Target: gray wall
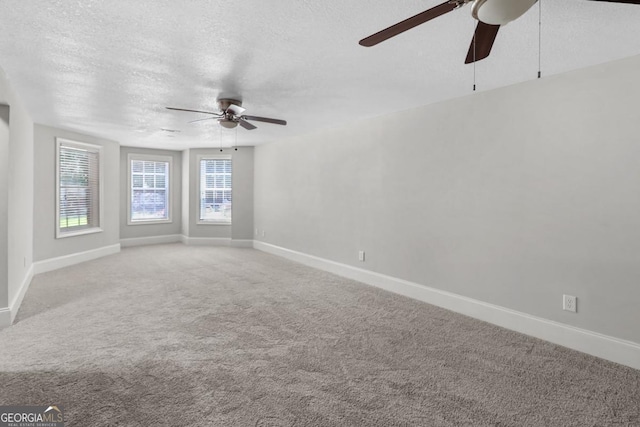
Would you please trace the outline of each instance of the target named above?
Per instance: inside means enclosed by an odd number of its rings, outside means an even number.
[[[211,148],[186,150],[183,155],[189,158],[188,169],[183,168],[183,179],[189,183],[188,192],[188,197],[184,202],[183,216],[185,215],[186,228],[183,226],[183,234],[188,237],[205,238],[230,238],[240,240],[253,238],[253,188],[254,184],[253,169],[253,163],[254,147],[239,147],[237,151],[230,149],[217,149]],[[208,155],[231,155],[233,171],[233,192],[232,225],[214,225],[197,223],[199,197],[198,193],[199,173],[197,155]]]
[[[34,260],[39,261],[101,248],[119,243],[120,193],[120,150],[117,142],[102,139],[42,125],[35,125],[34,139],[35,145],[35,161],[34,186],[35,190],[34,205]],[[56,215],[55,187],[56,183],[55,174],[55,159],[56,137],[60,137],[102,146],[104,183],[103,216],[101,223],[103,232],[56,239],[55,235]]]
[[[236,240],[253,239],[254,211],[254,147],[239,147],[237,151],[231,151],[233,162],[233,186],[232,239]]]
[[[3,260],[0,264],[0,271],[4,280],[0,279],[0,308],[10,306],[18,295],[21,286],[24,282],[33,260],[33,218],[34,214],[33,195],[34,148],[33,137],[33,122],[27,111],[10,86],[3,72],[0,68],[0,103],[9,107],[9,138],[7,147],[6,130],[4,130],[5,136],[0,138],[1,150],[3,159],[0,163],[0,174],[4,176],[0,181],[0,196],[4,201],[0,203],[0,222],[2,241],[6,248],[0,251],[0,256]],[[7,115],[6,106],[3,115]],[[6,123],[0,126],[6,127]]]
[[[363,121],[335,130],[257,147],[255,151],[255,226],[260,229],[260,241],[400,278],[574,326],[640,343],[640,178],[640,122],[638,112],[640,60],[639,56],[587,69],[481,93],[443,103]],[[561,311],[563,293],[578,296],[578,314]],[[366,251],[366,263],[357,262],[358,249]]]
[[[0,105],[0,308],[8,307],[8,274],[9,276],[8,267],[9,248],[8,239],[8,190],[9,160],[9,152],[10,136],[9,132],[10,114],[10,107],[6,105]]]
[[[120,154],[120,239],[182,234],[181,233],[182,219],[181,190],[182,192],[182,153],[178,151],[160,150],[154,150],[141,148],[127,147],[120,147]],[[129,172],[128,165],[128,154],[137,154],[167,156],[172,158],[172,169],[170,172],[170,179],[171,217],[172,223],[150,224],[142,224],[128,225],[128,202],[129,192],[128,187],[129,183],[128,176]]]
[[[190,184],[190,150],[184,150],[182,153],[181,176],[182,187],[181,188],[181,234],[188,237],[190,233],[189,226],[190,220],[189,216],[190,208],[190,194],[189,190]]]

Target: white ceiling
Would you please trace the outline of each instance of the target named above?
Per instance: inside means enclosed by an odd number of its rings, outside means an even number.
[[[474,66],[463,64],[475,25],[468,5],[374,47],[359,47],[358,40],[445,0],[372,1],[312,0],[248,1],[228,2],[205,0],[1,0],[0,5],[0,64],[36,122],[119,141],[122,145],[174,149],[236,144],[255,145],[338,126],[353,121],[472,94]],[[583,0],[542,0],[542,71],[545,76],[640,54],[640,6]],[[524,16],[501,29],[490,57],[477,63],[475,73],[479,92],[536,78],[538,69],[538,5]],[[247,114],[286,119],[287,127],[255,122],[258,130],[221,130],[215,121],[186,123],[206,116],[166,110],[165,106],[216,111],[217,97],[241,97]],[[161,128],[181,130],[176,133],[163,132]]]

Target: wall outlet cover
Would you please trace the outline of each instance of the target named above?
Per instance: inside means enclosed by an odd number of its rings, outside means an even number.
[[[563,295],[563,310],[573,312],[577,312],[577,297],[569,295]]]

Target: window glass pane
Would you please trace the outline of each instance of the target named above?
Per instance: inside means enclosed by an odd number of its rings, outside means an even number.
[[[58,174],[58,213],[57,224],[59,237],[66,233],[86,229],[99,227],[99,196],[100,192],[99,171],[99,148],[87,144],[59,142],[58,147],[58,162],[57,166]]]
[[[132,186],[135,188],[142,188],[143,186],[143,176],[141,175],[133,175],[132,178]]]
[[[132,161],[132,173],[142,173],[143,171],[143,162],[141,161]]]
[[[203,159],[200,163],[200,211],[199,220],[206,221],[227,223],[231,223],[231,174],[232,166],[231,159]]]
[[[130,219],[132,222],[141,221],[169,220],[169,161],[137,160],[131,160],[131,187],[130,191],[131,199],[131,204]],[[142,172],[137,174],[134,169],[138,163],[142,165]]]

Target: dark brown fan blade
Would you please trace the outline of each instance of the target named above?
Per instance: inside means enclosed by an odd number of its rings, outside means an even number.
[[[385,29],[378,32],[370,36],[360,40],[359,44],[366,47],[370,47],[426,22],[449,12],[457,8],[457,5],[455,1],[446,1],[446,2],[420,13]]]
[[[194,112],[201,113],[210,114],[218,116],[221,116],[221,113],[216,112],[212,112],[197,110],[187,109],[168,107],[166,107],[166,109],[179,111]]]
[[[640,0],[590,0],[593,1],[599,1],[619,3],[632,4],[640,5]]]
[[[207,118],[193,120],[188,122],[189,123],[193,123],[206,120],[213,120],[219,118],[217,117],[205,117]]]
[[[250,123],[246,121],[241,118],[238,123],[239,123],[239,125],[248,130],[252,130],[257,128],[257,127]]]
[[[500,26],[488,24],[478,21],[478,23],[464,64],[467,64],[481,60],[489,56]]]
[[[254,116],[250,116],[244,115],[240,117],[243,120],[248,120],[264,122],[269,123],[282,125],[286,125],[288,123],[284,120],[282,120],[269,118]]]

